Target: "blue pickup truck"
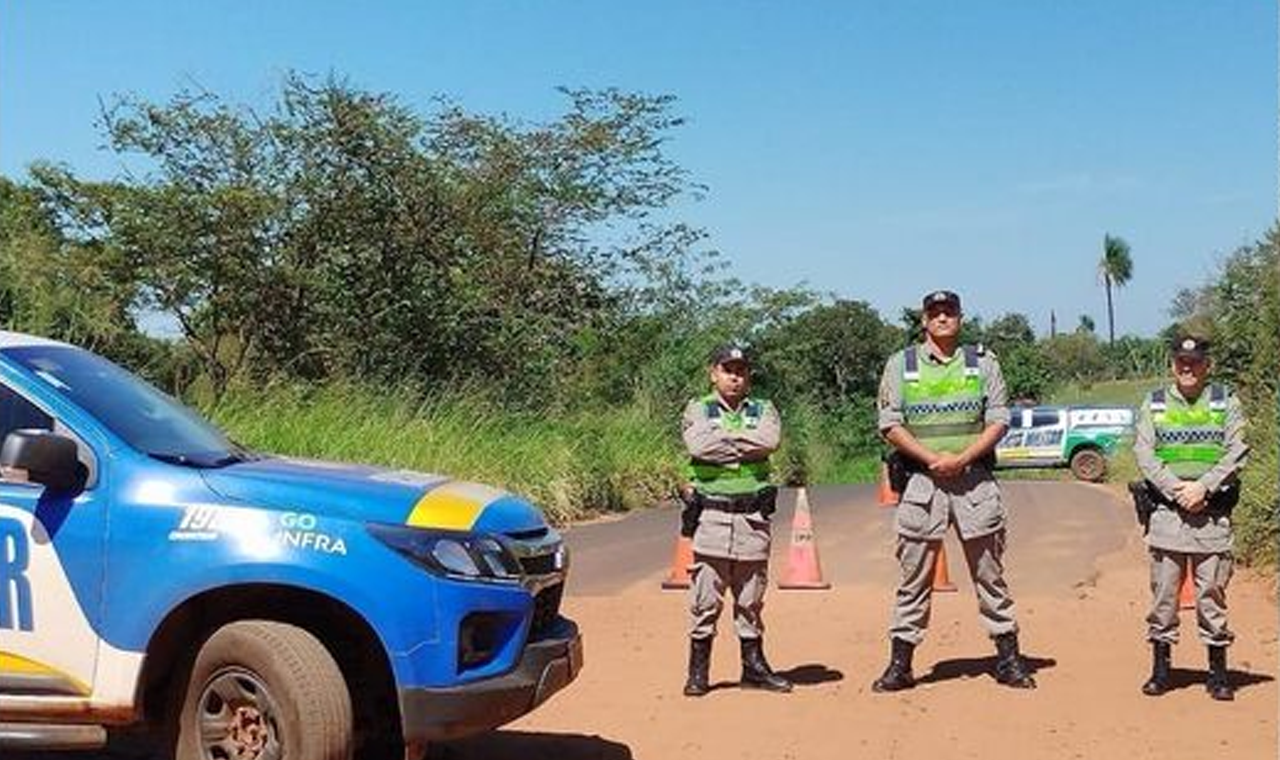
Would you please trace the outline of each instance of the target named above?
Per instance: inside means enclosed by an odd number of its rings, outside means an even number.
[[[493,488],[415,472],[271,456],[244,449],[190,410],[104,358],[71,345],[0,331],[0,750],[92,748],[116,741],[157,741],[176,760],[395,757],[420,755],[428,742],[485,731],[526,713],[574,680],[582,665],[582,643],[576,625],[559,613],[569,560],[562,538],[530,502]]]

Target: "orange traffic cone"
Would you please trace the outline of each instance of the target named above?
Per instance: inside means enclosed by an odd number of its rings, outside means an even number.
[[[1182,581],[1179,592],[1179,610],[1195,609],[1195,597],[1193,581],[1194,571],[1194,567],[1189,556],[1183,568]]]
[[[823,579],[816,546],[806,488],[799,487],[792,525],[791,543],[789,551],[788,564],[783,576],[778,582],[778,588],[785,590],[822,590],[830,588],[830,584]]]
[[[689,570],[693,563],[693,546],[691,537],[679,536],[675,548],[668,577],[662,583],[662,588],[668,590],[687,589],[691,583]]]
[[[935,556],[934,578],[932,588],[933,592],[957,592],[957,586],[951,581],[947,562],[944,542],[940,541],[938,546],[938,550]]]
[[[879,505],[883,507],[890,507],[897,506],[900,500],[900,495],[893,490],[889,480],[887,464],[882,464],[881,477],[879,483],[877,498]]]

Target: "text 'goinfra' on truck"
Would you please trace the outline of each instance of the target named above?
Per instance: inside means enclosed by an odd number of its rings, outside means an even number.
[[[0,331],[0,717],[0,749],[101,747],[112,735],[160,737],[177,760],[292,757],[316,760],[414,752],[429,742],[495,728],[529,711],[574,679],[581,666],[581,637],[559,610],[568,564],[563,539],[528,502],[489,487],[411,472],[265,456],[244,450],[183,406],[101,357],[65,344]]]

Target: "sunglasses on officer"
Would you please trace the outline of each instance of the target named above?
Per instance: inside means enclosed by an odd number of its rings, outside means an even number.
[[[949,303],[931,305],[925,310],[924,315],[927,320],[937,319],[940,316],[945,316],[953,318],[959,317],[961,313],[959,306]]]

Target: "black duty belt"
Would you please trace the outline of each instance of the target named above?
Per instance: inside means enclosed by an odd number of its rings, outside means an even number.
[[[706,509],[738,514],[744,514],[759,511],[759,501],[756,494],[747,494],[730,496],[726,495],[705,494],[700,494],[701,505]]]

